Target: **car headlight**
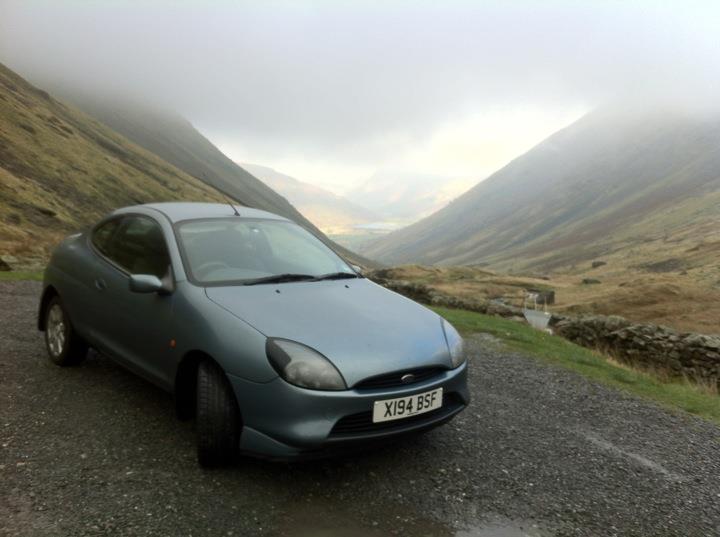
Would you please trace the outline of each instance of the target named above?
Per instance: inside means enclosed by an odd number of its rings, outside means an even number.
[[[284,339],[268,338],[266,345],[266,353],[271,364],[283,379],[292,384],[300,387],[319,390],[346,390],[347,386],[342,376],[335,366],[326,358],[315,350],[296,342]]]
[[[442,325],[449,351],[453,368],[457,368],[465,362],[464,344],[462,338],[454,327],[444,319],[442,321]]]

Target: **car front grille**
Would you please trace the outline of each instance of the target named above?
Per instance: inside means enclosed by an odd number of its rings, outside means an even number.
[[[417,383],[429,380],[447,371],[447,369],[438,367],[427,367],[417,369],[407,370],[371,377],[357,383],[353,388],[362,390],[391,388],[411,385]],[[409,374],[413,375],[413,379],[408,382],[403,382],[402,377]]]
[[[465,405],[457,393],[444,394],[442,407],[426,413],[391,421],[372,423],[373,414],[371,410],[346,416],[340,419],[331,430],[329,437],[334,438],[352,437],[352,436],[386,432],[401,431],[406,428],[424,423],[430,423],[444,416],[450,416]]]

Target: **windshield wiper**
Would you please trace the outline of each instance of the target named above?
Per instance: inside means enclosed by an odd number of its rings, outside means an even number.
[[[314,281],[331,280],[355,278],[359,278],[363,277],[355,273],[343,272],[335,272],[316,276],[305,274],[287,273],[259,278],[246,281],[241,285],[250,285],[267,284],[300,281]]]
[[[246,281],[241,285],[254,285],[263,284],[280,283],[298,281],[307,281],[316,279],[313,275],[305,274],[284,273],[286,274],[281,274],[264,277]]]
[[[355,273],[343,272],[333,272],[335,273],[330,273],[318,276],[313,278],[312,281],[331,280],[343,279],[358,278],[363,277]]]

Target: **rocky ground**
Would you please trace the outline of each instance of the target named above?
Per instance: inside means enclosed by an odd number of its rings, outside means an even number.
[[[60,369],[48,361],[34,320],[40,284],[27,282],[0,284],[0,535],[241,535],[375,537],[392,535],[463,536],[581,535],[693,536],[720,535],[720,427],[683,414],[671,412],[523,356],[503,353],[488,338],[478,337],[469,343],[473,405],[448,425],[415,439],[350,458],[290,465],[244,460],[231,469],[204,471],[195,463],[192,424],[175,421],[171,397],[95,353],[80,367]]]

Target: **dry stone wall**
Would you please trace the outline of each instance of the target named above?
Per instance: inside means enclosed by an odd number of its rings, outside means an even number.
[[[685,377],[720,387],[720,336],[715,336],[692,333],[682,333],[663,326],[648,324],[635,324],[621,317],[611,316],[583,316],[575,318],[566,318],[556,323],[553,327],[555,333],[582,346],[600,349],[622,362],[635,366],[662,371],[672,376]]]

